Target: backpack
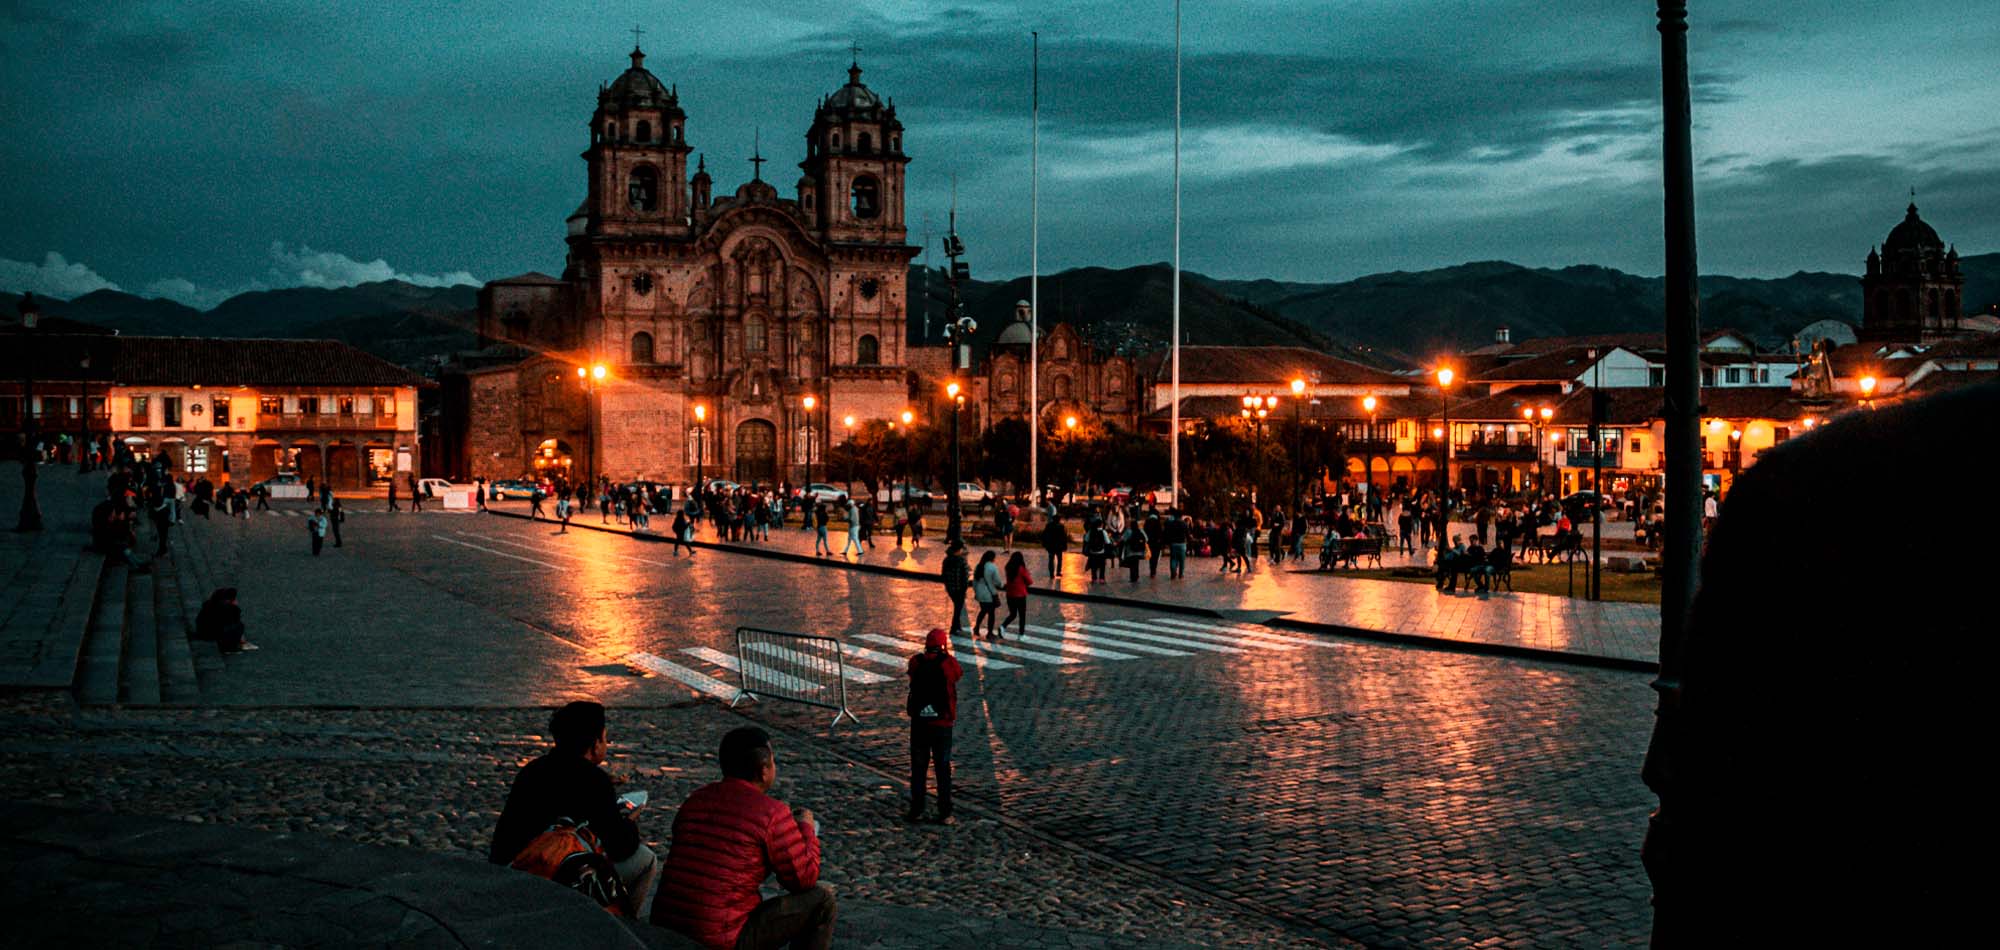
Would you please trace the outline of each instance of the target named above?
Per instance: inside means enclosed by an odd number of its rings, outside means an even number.
[[[510,867],[542,877],[580,892],[615,914],[622,913],[623,902],[628,896],[628,890],[617,874],[615,863],[603,852],[596,836],[588,827],[588,822],[575,822],[567,818],[558,818],[549,828],[532,839],[512,861]]]
[[[942,658],[925,655],[918,660],[911,670],[911,685],[906,707],[907,715],[919,722],[934,721],[945,717],[951,709],[949,685],[943,672]]]

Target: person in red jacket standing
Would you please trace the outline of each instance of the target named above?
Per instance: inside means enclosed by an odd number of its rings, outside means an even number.
[[[712,948],[828,948],[831,944],[837,908],[832,888],[818,881],[821,855],[816,820],[809,809],[794,809],[767,795],[777,776],[775,754],[765,730],[746,726],[729,731],[722,740],[719,756],[723,779],[694,791],[681,806],[673,824],[673,840],[650,915],[652,923],[678,931]],[[760,885],[772,873],[788,894],[761,900]]]
[[[926,636],[924,652],[911,657],[909,664],[910,690],[906,708],[911,720],[911,806],[906,818],[913,822],[924,819],[929,762],[935,762],[938,804],[937,824],[953,825],[951,794],[951,760],[956,707],[956,685],[962,675],[961,667],[946,649],[950,637],[943,628],[933,628]]]

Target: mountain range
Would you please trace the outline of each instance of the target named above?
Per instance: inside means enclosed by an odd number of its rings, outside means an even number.
[[[1384,273],[1330,283],[1213,279],[1191,271],[1182,273],[1182,334],[1188,344],[1301,345],[1381,366],[1419,365],[1432,354],[1484,345],[1504,326],[1514,338],[1657,330],[1662,325],[1663,280],[1592,265],[1534,269],[1506,262],[1476,262],[1425,271]],[[340,339],[397,363],[423,369],[445,354],[473,347],[477,287],[423,287],[395,280],[338,288],[292,288],[241,293],[204,312],[167,300],[102,289],[67,301],[44,299],[43,312],[136,334]],[[1039,286],[1043,325],[1069,322],[1100,349],[1132,353],[1158,348],[1170,341],[1171,269],[1164,263],[1118,269],[1086,267],[1043,276]],[[1826,319],[1860,322],[1860,280],[1854,275],[1802,272],[1772,280],[1705,275],[1701,281],[1703,326],[1735,328],[1777,348],[1807,324]],[[1027,277],[996,281],[964,281],[959,289],[964,313],[977,321],[974,348],[982,351],[1012,319],[1016,302],[1031,295]],[[941,271],[911,267],[909,339],[941,341],[950,288]],[[2000,253],[1962,257],[1967,313],[2000,309]],[[11,316],[19,295],[0,291],[0,306]]]

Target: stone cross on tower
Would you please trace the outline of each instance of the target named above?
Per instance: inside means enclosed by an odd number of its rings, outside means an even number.
[[[858,65],[858,56],[862,49],[857,43],[851,43],[849,48],[851,53],[853,65]]]
[[[641,27],[636,25],[630,31],[634,33],[635,41],[635,49],[639,47],[640,43],[640,38],[644,31]]]
[[[769,160],[761,158],[760,129],[753,129],[753,155],[749,160],[753,165],[753,180],[761,182],[761,165]]]

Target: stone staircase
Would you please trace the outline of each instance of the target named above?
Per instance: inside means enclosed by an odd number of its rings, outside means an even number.
[[[202,683],[226,674],[225,664],[215,643],[191,640],[196,616],[209,591],[234,584],[236,540],[244,524],[225,518],[206,521],[188,515],[184,524],[173,529],[170,554],[150,559],[150,571],[136,571],[124,565],[104,564],[91,605],[73,685],[76,700],[85,705],[189,705],[201,702]],[[148,531],[137,549],[150,552],[153,542]]]

